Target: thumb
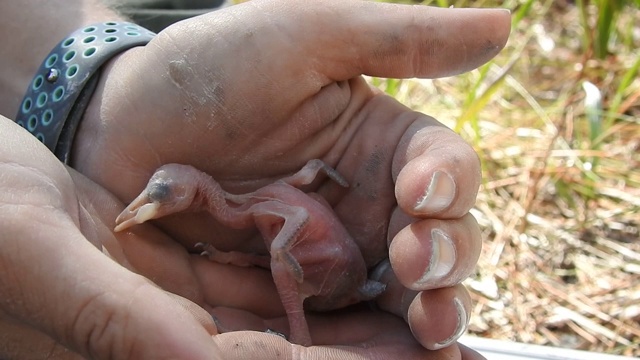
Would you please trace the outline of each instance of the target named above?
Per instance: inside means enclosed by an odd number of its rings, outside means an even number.
[[[142,358],[165,359],[222,359],[219,350],[211,339],[213,324],[203,325],[203,315],[183,306],[185,302],[177,302],[146,279],[123,268],[108,258],[86,240],[72,222],[61,217],[52,222],[51,212],[46,210],[40,215],[38,209],[30,209],[32,218],[45,219],[37,228],[16,227],[3,230],[9,236],[1,240],[7,245],[0,256],[0,266],[3,270],[3,275],[0,279],[0,293],[5,301],[0,305],[0,309],[15,319],[28,324],[45,333],[68,348],[86,357],[99,358],[137,359]],[[53,224],[44,231],[37,231],[45,224]]]
[[[441,8],[418,5],[406,5],[367,1],[319,1],[307,2],[289,1],[285,7],[279,2],[263,2],[252,4],[243,10],[255,12],[254,18],[278,19],[278,34],[286,33],[287,44],[294,44],[303,53],[287,58],[278,58],[290,62],[281,66],[292,71],[314,70],[334,81],[346,80],[362,74],[383,77],[401,78],[414,77],[429,78],[450,76],[474,69],[494,57],[506,45],[511,25],[509,11],[504,9],[465,9]],[[303,55],[309,61],[303,62],[299,61]],[[269,44],[274,45],[273,36]],[[296,49],[288,49],[291,53]]]
[[[416,77],[431,78],[456,75],[476,68],[488,61],[500,52],[507,42],[511,26],[509,10],[500,9],[465,9],[443,8],[415,5],[404,5],[363,1],[329,2],[323,11],[334,15],[323,17],[331,20],[331,26],[316,27],[318,40],[305,42],[328,52],[322,57],[329,60],[317,63],[322,68],[321,72],[333,79],[344,80],[362,74],[381,77],[400,78]],[[323,40],[332,44],[323,44]]]

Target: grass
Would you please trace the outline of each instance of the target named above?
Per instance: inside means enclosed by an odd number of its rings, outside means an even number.
[[[467,282],[475,303],[469,333],[486,337],[640,357],[640,106],[640,1],[579,0],[445,1],[410,2],[438,6],[511,8],[513,15],[513,31],[507,47],[496,59],[479,69],[461,76],[435,80],[371,79],[373,83],[415,110],[432,115],[457,131],[475,147],[482,160],[484,181],[473,214],[483,228],[485,243],[477,271]]]

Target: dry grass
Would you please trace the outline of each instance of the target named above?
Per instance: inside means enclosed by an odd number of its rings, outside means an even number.
[[[484,232],[485,244],[476,275],[467,281],[475,302],[470,332],[478,336],[640,357],[640,106],[640,80],[633,75],[625,86],[624,79],[640,56],[640,9],[630,5],[619,16],[611,42],[611,55],[601,60],[595,59],[586,41],[591,37],[581,24],[579,8],[567,1],[534,1],[531,8],[514,28],[509,44],[500,56],[482,70],[452,78],[436,80],[371,80],[376,84],[412,108],[432,115],[457,130],[475,146],[483,161],[484,181],[474,213]],[[602,110],[595,113],[596,122],[589,122],[589,109],[585,109],[584,81],[592,82],[602,93]],[[490,1],[456,1],[455,6],[492,6]],[[516,10],[525,5],[526,1],[499,2]],[[590,24],[594,22],[596,8],[588,6]]]

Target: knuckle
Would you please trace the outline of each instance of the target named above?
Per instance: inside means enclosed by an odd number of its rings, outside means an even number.
[[[121,306],[116,306],[119,302],[114,295],[104,292],[89,298],[80,305],[68,331],[70,340],[80,352],[92,358],[125,359],[131,358],[132,344],[126,334],[128,333],[129,313]]]

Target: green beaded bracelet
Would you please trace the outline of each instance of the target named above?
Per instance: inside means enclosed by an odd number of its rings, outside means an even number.
[[[15,120],[17,124],[25,128],[49,148],[63,163],[68,163],[75,133],[98,82],[101,66],[107,61],[123,51],[133,47],[147,44],[156,34],[139,26],[128,22],[106,22],[88,26],[74,32],[58,44],[40,66],[23,99]]]

